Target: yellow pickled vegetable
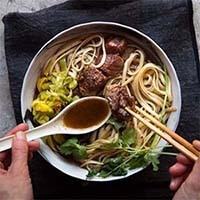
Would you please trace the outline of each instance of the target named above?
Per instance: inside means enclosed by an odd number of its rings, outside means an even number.
[[[75,79],[68,75],[63,71],[59,72],[53,72],[53,73],[49,75],[45,75],[37,80],[37,89],[39,93],[37,96],[37,98],[33,101],[32,106],[32,111],[34,119],[34,121],[38,123],[39,124],[44,124],[58,114],[65,106],[78,98],[77,96],[73,96],[73,91],[77,86],[77,82]]]

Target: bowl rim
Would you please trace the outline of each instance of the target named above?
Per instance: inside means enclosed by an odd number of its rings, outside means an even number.
[[[21,115],[23,118],[24,112],[23,98],[25,94],[25,89],[24,89],[28,78],[29,72],[35,61],[35,60],[40,53],[52,42],[60,36],[69,31],[75,29],[85,26],[94,25],[105,25],[114,26],[134,32],[141,36],[151,43],[157,51],[159,51],[169,64],[170,68],[175,79],[177,85],[177,89],[176,94],[179,98],[179,102],[178,107],[176,113],[177,118],[176,122],[173,127],[176,129],[178,125],[180,117],[182,100],[181,93],[180,83],[174,67],[172,63],[165,52],[163,50],[156,42],[147,35],[140,31],[130,26],[129,26],[119,23],[109,21],[90,21],[92,22],[88,22],[75,25],[64,30],[58,33],[45,43],[35,55],[32,59],[28,67],[23,80],[23,83],[21,91]],[[39,138],[38,142],[39,141],[41,146],[39,152],[41,156],[57,169],[61,171],[65,174],[72,177],[87,181],[98,181],[96,182],[103,181],[112,181],[122,179],[130,176],[143,170],[146,167],[142,167],[135,169],[134,168],[134,173],[128,173],[127,175],[123,176],[110,176],[106,178],[101,178],[97,177],[90,179],[86,178],[88,177],[83,178],[77,175],[73,175],[69,173],[66,172],[63,168],[59,167],[58,166],[56,162],[52,160],[50,155],[46,154],[45,155],[43,151],[44,145]],[[160,152],[163,148],[163,147],[159,150]],[[129,170],[130,171],[128,172],[133,171],[133,170]]]

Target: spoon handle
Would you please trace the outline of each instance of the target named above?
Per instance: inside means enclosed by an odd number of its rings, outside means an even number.
[[[28,130],[29,131],[25,131],[27,139],[27,141],[31,141],[48,135],[58,134],[62,132],[60,131],[59,133],[59,129],[55,127],[56,125],[49,127],[51,126],[44,125]],[[12,141],[15,136],[16,135],[12,135],[8,136],[5,137],[1,138],[0,139],[0,152],[10,149],[12,145]]]
[[[9,136],[5,136],[7,137],[0,138],[0,152],[4,151],[5,150],[10,149],[12,145],[12,139],[13,139],[15,135],[11,135]]]

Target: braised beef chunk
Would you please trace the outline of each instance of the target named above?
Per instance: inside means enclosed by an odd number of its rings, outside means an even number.
[[[78,79],[79,91],[80,92],[82,96],[96,95],[104,86],[106,84],[107,78],[102,72],[94,67],[89,67],[81,72]]]
[[[104,63],[102,67],[100,67],[100,69],[103,73],[105,75],[109,77],[114,77],[120,73],[121,72],[122,72],[124,61],[119,55],[115,54],[108,54],[106,57],[105,63]]]
[[[125,107],[131,107],[131,109],[134,105],[134,101],[135,102],[133,97],[130,97],[127,91],[126,87],[117,85],[111,85],[106,88],[106,92],[105,97],[107,98],[111,108],[113,116],[117,118],[118,120],[129,121],[131,117],[131,116],[125,109]]]
[[[123,38],[117,37],[113,37],[115,38],[111,38],[107,39],[105,47],[106,47],[106,52],[109,53],[115,54],[118,53],[120,54],[123,53],[123,52],[126,48],[127,47],[127,43],[125,39]]]

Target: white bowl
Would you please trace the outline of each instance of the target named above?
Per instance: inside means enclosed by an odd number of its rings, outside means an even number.
[[[57,50],[61,46],[62,41],[66,41],[73,38],[90,33],[95,33],[99,32],[104,33],[118,34],[131,39],[134,42],[140,46],[155,60],[159,63],[163,63],[166,67],[171,80],[172,87],[173,101],[173,105],[177,108],[176,112],[171,113],[166,126],[175,131],[178,124],[181,108],[181,95],[179,82],[174,68],[172,64],[167,56],[161,48],[150,38],[136,29],[121,24],[110,22],[90,22],[83,24],[77,25],[61,32],[54,37],[45,44],[39,51],[35,56],[29,66],[24,78],[21,96],[21,112],[23,120],[27,109],[31,110],[31,105],[35,92],[36,82],[40,74],[42,66],[44,66],[44,64]],[[58,154],[54,152],[45,144],[39,139],[41,146],[39,152],[48,162],[58,169],[64,173],[82,180],[87,180],[87,170],[80,167],[74,164],[67,162],[63,157]],[[106,181],[115,180],[127,177],[138,172],[144,168],[137,168],[129,171],[126,176],[111,176],[106,178],[102,178],[96,177],[88,180],[93,181]],[[167,142],[161,139],[158,145],[163,147]],[[30,121],[28,121],[29,127],[33,127]],[[158,150],[162,152],[162,147]]]

